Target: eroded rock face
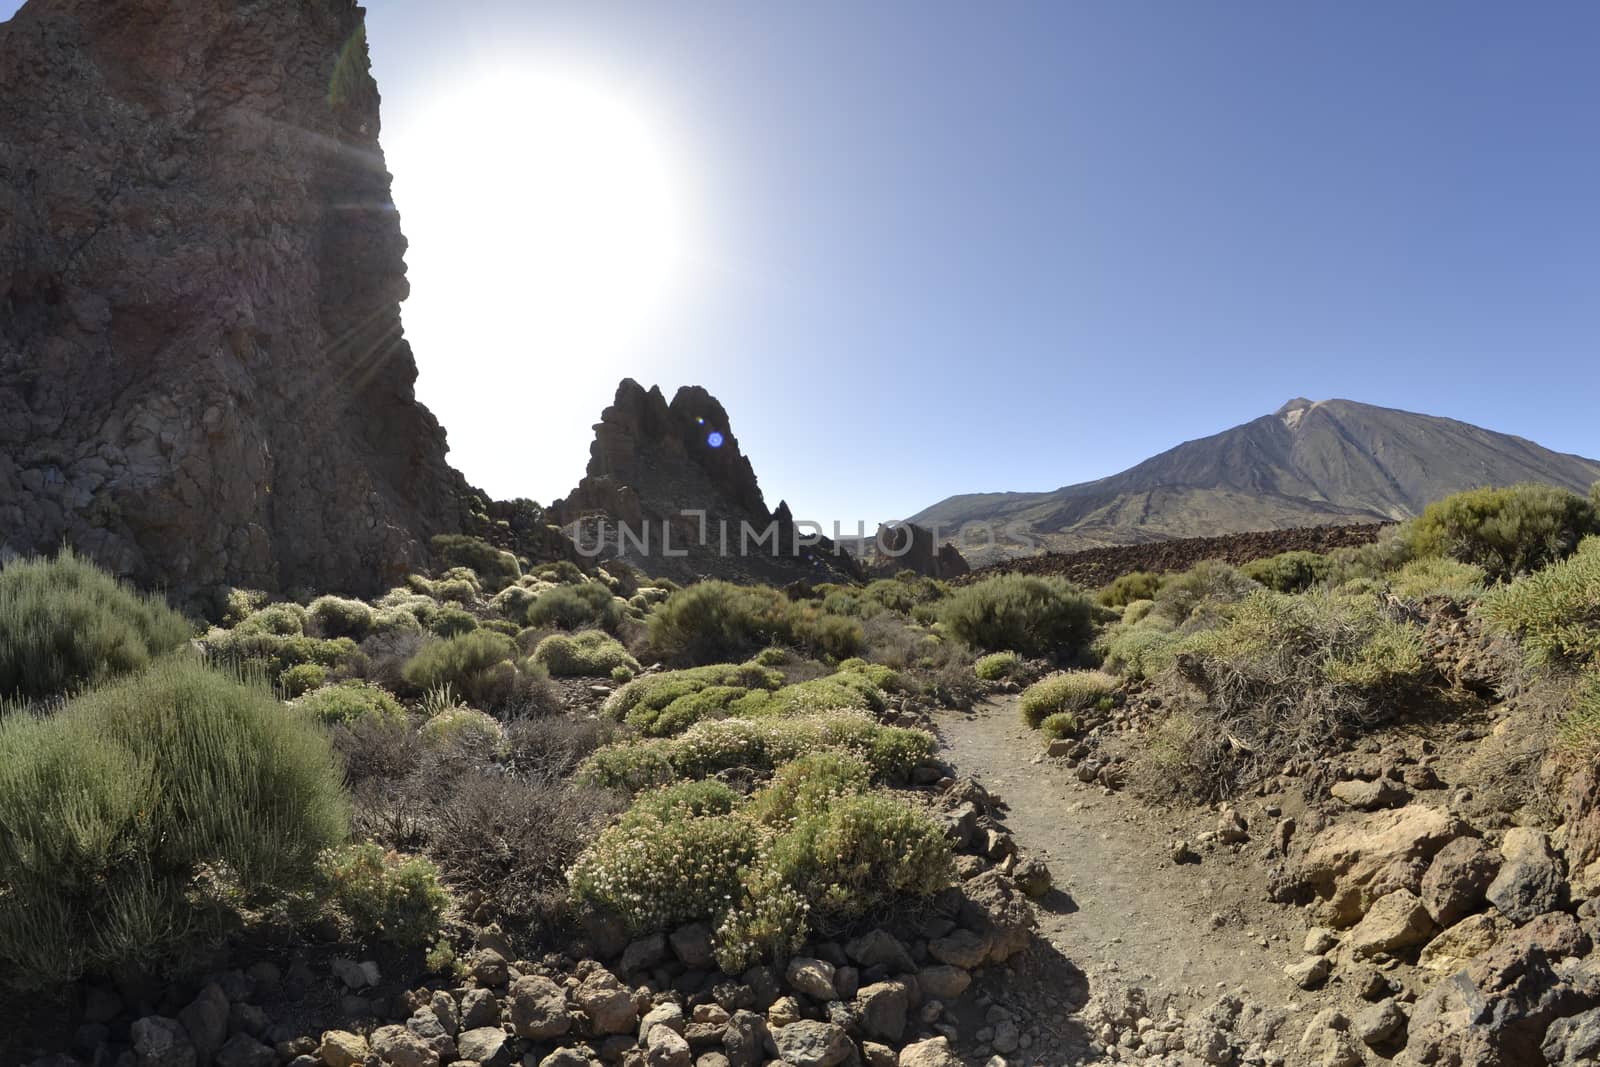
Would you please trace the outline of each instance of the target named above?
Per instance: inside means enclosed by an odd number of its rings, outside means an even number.
[[[769,511],[749,460],[741,452],[724,407],[702,387],[679,388],[669,405],[658,386],[647,389],[627,378],[597,424],[586,476],[568,497],[551,505],[550,513],[571,530],[581,553],[602,559],[623,557],[651,575],[688,579],[705,576],[784,583],[796,581],[822,582],[862,576],[856,562],[826,538],[808,544],[814,532],[802,524],[798,530],[786,502]]]
[[[33,0],[0,28],[0,548],[21,553],[71,543],[119,573],[190,597],[221,584],[375,592],[424,560],[429,535],[461,529],[466,485],[445,463],[445,433],[414,397],[415,363],[401,331],[398,304],[407,295],[401,231],[379,142],[378,92],[368,73],[363,9],[350,0],[173,4],[147,0]]]

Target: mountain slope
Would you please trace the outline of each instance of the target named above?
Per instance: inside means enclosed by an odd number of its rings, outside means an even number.
[[[1600,477],[1600,462],[1548,450],[1532,442],[1453,420],[1340,400],[1316,402],[1296,398],[1278,411],[1215,435],[1180,445],[1116,475],[1044,493],[990,493],[953,496],[911,517],[911,521],[950,533],[970,522],[1024,525],[1048,548],[1058,550],[1307,525],[1407,518],[1440,496],[1472,487],[1539,481],[1583,491]]]

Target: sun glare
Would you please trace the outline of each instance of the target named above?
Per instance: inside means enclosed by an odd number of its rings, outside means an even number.
[[[445,315],[511,315],[519,323],[515,346],[527,356],[557,358],[601,354],[634,344],[677,294],[689,266],[690,222],[683,169],[662,122],[644,103],[577,71],[486,76],[446,94],[399,138],[391,154],[417,301]]]

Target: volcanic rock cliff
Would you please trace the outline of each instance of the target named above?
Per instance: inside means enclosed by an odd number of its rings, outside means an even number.
[[[33,0],[0,28],[0,553],[51,549],[67,541],[123,575],[190,595],[221,585],[374,591],[423,560],[429,535],[463,526],[469,489],[445,462],[445,433],[412,393],[417,369],[402,333],[398,305],[407,294],[401,232],[379,139],[379,96],[369,73],[363,9],[349,0],[226,0],[178,4],[157,0]]]
[[[855,560],[825,538],[810,544],[813,535],[803,525],[798,532],[786,502],[769,511],[749,460],[741,453],[724,407],[701,386],[680,387],[669,405],[658,386],[648,389],[627,378],[597,424],[586,476],[566,499],[552,504],[549,512],[570,531],[582,554],[600,558],[626,558],[651,575],[688,579],[704,576],[773,582],[819,582],[861,577]]]

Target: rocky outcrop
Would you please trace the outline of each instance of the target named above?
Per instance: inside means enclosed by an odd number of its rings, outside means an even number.
[[[625,558],[650,574],[686,579],[704,576],[778,582],[839,580],[860,577],[860,569],[851,557],[792,516],[786,502],[769,511],[749,460],[742,454],[723,406],[702,387],[680,387],[669,405],[658,386],[646,390],[630,378],[619,385],[613,404],[605,409],[596,428],[586,475],[574,491],[550,509],[578,543],[580,552],[595,559]]]
[[[911,523],[880,525],[874,544],[878,555],[871,570],[878,576],[889,577],[908,570],[920,575],[937,579],[948,579],[964,576],[970,572],[969,566],[955,545],[948,542],[938,546],[933,530]]]
[[[413,394],[416,366],[402,333],[398,305],[407,294],[402,237],[379,141],[379,94],[369,74],[363,9],[349,0],[173,4],[144,0],[33,0],[0,28],[0,551],[25,552],[71,543],[122,575],[192,596],[224,584],[373,593],[424,561],[429,536],[470,526],[467,486],[445,462],[445,433]]]

